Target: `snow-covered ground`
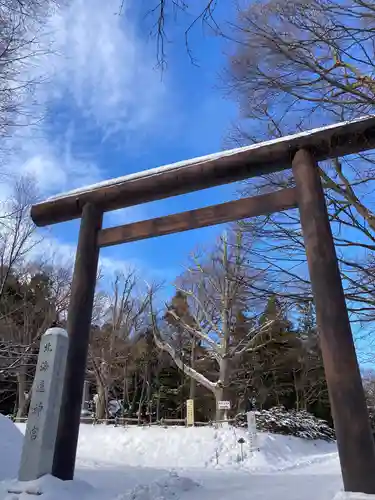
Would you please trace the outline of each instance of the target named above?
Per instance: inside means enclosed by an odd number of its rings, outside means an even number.
[[[47,477],[30,484],[25,482],[21,485],[14,480],[7,480],[0,483],[0,500],[29,500],[31,494],[43,493],[42,500],[168,500],[243,500],[248,498],[259,500],[332,500],[342,486],[335,444],[319,441],[308,441],[297,438],[266,434],[258,434],[259,451],[249,452],[248,437],[244,430],[230,428],[216,430],[212,428],[148,428],[81,425],[75,482],[61,482],[52,477]],[[24,433],[25,425],[5,422],[4,417],[0,419],[0,479],[17,476],[21,442],[19,430]],[[243,461],[238,440],[242,436],[246,441],[243,447]]]
[[[16,427],[12,421],[0,414],[0,481],[13,476],[17,473],[22,445],[23,437],[22,431]]]

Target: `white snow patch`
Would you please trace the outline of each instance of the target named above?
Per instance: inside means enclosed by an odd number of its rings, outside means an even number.
[[[94,488],[86,482],[81,480],[63,481],[49,475],[44,476],[34,481],[21,482],[13,480],[0,483],[0,500],[28,500],[42,496],[43,500],[122,500],[171,500],[179,498],[180,495],[200,486],[190,478],[182,477],[175,473],[170,473],[163,477],[147,485],[140,485],[120,494],[114,498],[112,492],[104,489]]]
[[[9,500],[29,500],[42,496],[43,500],[58,500],[77,499],[81,500],[88,499],[99,499],[94,488],[89,484],[79,480],[69,481],[62,481],[50,475],[46,475],[36,480],[21,482],[15,480],[11,481],[6,481],[0,484],[0,499]]]
[[[81,425],[78,448],[78,464],[86,464],[96,460],[107,463],[137,467],[155,467],[169,469],[215,469],[219,468],[267,472],[279,471],[322,461],[336,454],[336,444],[323,441],[311,441],[294,437],[259,433],[258,438],[259,451],[250,451],[248,436],[246,430],[231,428],[216,429],[209,427],[194,428],[176,427],[163,428],[157,427],[141,427],[85,426]],[[241,455],[241,447],[237,440],[242,437],[246,440],[243,446],[243,462]]]
[[[334,498],[334,500],[371,500],[371,499],[375,500],[375,495],[370,495],[362,493],[341,492],[339,492]]]
[[[178,498],[182,493],[186,493],[200,486],[190,478],[182,477],[172,471],[169,475],[154,482],[149,485],[141,485],[136,487],[129,492],[116,498],[116,500],[170,500]]]
[[[224,151],[174,163],[135,173],[104,181],[81,188],[76,189],[57,195],[48,198],[46,201],[51,201],[60,199],[74,195],[78,195],[91,192],[105,187],[118,185],[126,182],[130,182],[143,177],[157,176],[166,171],[173,171],[196,164],[203,164],[221,158],[232,156],[241,153],[245,153],[249,151],[259,149],[274,144],[286,142],[311,135],[319,132],[333,130],[347,124],[360,122],[370,120],[374,116],[364,116],[354,120],[329,125],[317,128],[291,135],[247,146]]]
[[[78,444],[77,465],[88,469],[99,463],[106,467],[111,466],[118,468],[122,466],[180,470],[205,469],[215,470],[219,469],[267,473],[288,470],[322,462],[337,457],[337,448],[335,443],[317,440],[313,441],[295,437],[264,433],[257,433],[259,451],[250,451],[248,435],[245,430],[231,427],[227,428],[199,427],[188,428],[182,427],[118,427],[102,425],[81,425]],[[241,446],[237,441],[244,437],[243,454],[243,462],[241,455]],[[26,424],[18,422],[19,429],[24,432]]]
[[[16,477],[18,470],[21,455],[23,440],[23,435],[14,423],[7,417],[1,414],[0,415],[0,481],[10,478]]]
[[[66,337],[68,337],[68,334],[66,330],[62,328],[56,327],[52,327],[54,328],[50,328],[45,332],[44,336],[49,335],[58,335]]]
[[[246,432],[241,429],[185,428],[123,427],[81,425],[80,430],[75,481],[61,481],[48,475],[35,481],[21,483],[14,479],[0,482],[0,500],[36,500],[35,496],[41,496],[41,500],[195,500],[241,500],[248,497],[267,500],[279,500],[284,497],[290,500],[329,500],[342,487],[334,444],[320,441],[307,441],[299,438],[259,433],[259,451],[249,453]],[[9,441],[13,455],[20,455],[22,442],[19,436],[13,442]],[[245,437],[244,460],[240,461],[240,446],[237,441],[241,437]],[[0,468],[7,458],[7,454],[0,454]],[[17,476],[18,462],[13,467],[13,477]],[[25,431],[25,424],[15,424],[20,430]],[[12,422],[6,421],[8,426],[15,427]],[[7,429],[0,439],[9,434]]]

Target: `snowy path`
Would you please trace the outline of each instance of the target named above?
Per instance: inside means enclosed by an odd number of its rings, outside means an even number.
[[[205,500],[242,500],[245,498],[253,498],[257,500],[278,500],[282,499],[295,500],[315,500],[318,498],[321,500],[331,500],[341,487],[340,481],[337,476],[326,476],[324,482],[317,475],[298,475],[294,476],[288,475],[272,475],[274,476],[259,475],[236,477],[228,475],[207,483],[203,480],[204,492],[202,496]]]
[[[318,463],[295,469],[267,474],[256,474],[249,472],[210,470],[186,469],[177,471],[180,476],[191,478],[202,487],[182,494],[178,497],[184,500],[194,500],[198,498],[206,500],[244,500],[244,498],[250,498],[258,500],[278,500],[282,499],[295,500],[331,500],[342,486],[337,457],[330,457]],[[169,470],[139,467],[113,467],[97,462],[93,465],[86,464],[77,470],[77,477],[88,482],[97,488],[113,495],[133,489],[139,484],[150,484],[166,476]]]
[[[242,500],[245,498],[252,498],[258,500],[278,500],[282,499],[295,500],[315,500],[318,498],[321,500],[332,500],[337,491],[341,489],[341,481],[339,475],[326,475],[323,480],[317,475],[310,475],[307,470],[305,474],[294,475],[288,474],[256,475],[235,474],[230,473],[213,477],[202,477],[200,483],[202,484],[204,492],[201,497],[207,500]],[[193,500],[194,493],[190,496]]]

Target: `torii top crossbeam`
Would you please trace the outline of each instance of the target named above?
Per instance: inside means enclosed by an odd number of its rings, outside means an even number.
[[[375,117],[371,116],[327,126],[273,140],[247,146],[168,165],[106,181],[50,198],[33,206],[31,210],[31,217],[38,227],[79,218],[85,203],[89,202],[94,204],[103,212],[119,209],[229,183],[264,174],[291,168],[291,160],[296,151],[302,148],[310,150],[318,162],[324,160],[375,148]]]

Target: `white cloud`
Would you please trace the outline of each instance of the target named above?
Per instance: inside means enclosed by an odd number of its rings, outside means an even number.
[[[52,263],[57,266],[68,267],[73,267],[76,251],[76,244],[72,243],[62,242],[51,234],[45,233],[38,243],[29,254],[29,261],[39,261]],[[160,280],[161,271],[147,268],[141,260],[134,258],[125,258],[123,259],[110,255],[107,249],[106,255],[100,254],[98,267],[103,278],[101,285],[107,288],[116,273],[123,273],[134,272],[142,278],[142,277],[151,281],[156,280]],[[39,235],[35,235],[35,240],[38,240]]]
[[[12,181],[20,175],[32,176],[37,182],[42,197],[55,193],[90,183],[94,180],[98,181],[103,178],[104,173],[93,160],[77,157],[72,152],[69,138],[63,135],[55,138],[48,138],[45,129],[41,128],[37,131],[34,127],[24,129],[21,133],[15,133],[9,141],[11,149],[8,156],[5,168],[8,173],[8,179]]]
[[[119,16],[121,0],[66,0],[67,5],[53,11],[42,27],[36,25],[38,45],[37,53],[21,61],[20,80],[36,82],[33,93],[23,93],[25,113],[18,115],[19,126],[7,141],[7,154],[2,169],[11,181],[23,174],[35,176],[42,197],[94,183],[113,176],[110,163],[101,166],[96,159],[96,151],[100,151],[102,159],[107,147],[111,148],[136,147],[151,134],[160,133],[161,126],[159,120],[161,108],[166,102],[166,81],[161,82],[160,74],[153,69],[155,62],[150,56],[144,43],[137,35],[132,21],[127,15],[126,10]],[[56,231],[51,235],[47,232],[42,243],[32,251],[31,259],[43,254],[61,264],[73,262],[76,248]],[[144,263],[131,260],[113,258],[107,254],[99,260],[104,273],[109,275],[118,270],[124,270],[135,267],[146,273]],[[115,212],[111,218],[112,223],[125,223],[131,217],[142,218],[139,207]],[[10,193],[9,189],[0,183],[0,200]],[[40,118],[35,124],[29,125],[30,119]]]
[[[71,97],[86,119],[92,119],[95,125],[101,128],[105,136],[121,131],[137,129],[150,123],[157,113],[164,90],[159,73],[153,69],[154,62],[147,52],[145,44],[136,36],[134,27],[125,10],[119,16],[121,0],[106,1],[98,0],[72,0],[67,8],[57,10],[51,17],[48,29],[54,38],[52,48],[56,55],[52,61],[50,54],[46,58],[53,73],[51,95],[55,98]]]
[[[36,113],[44,118],[35,126],[20,127],[8,142],[7,172],[13,174],[26,173],[35,175],[43,194],[55,193],[94,182],[111,176],[110,165],[100,168],[94,161],[96,148],[102,147],[104,141],[111,137],[110,147],[120,147],[128,140],[147,135],[159,113],[165,91],[165,85],[160,80],[160,74],[153,69],[154,61],[148,54],[145,44],[136,34],[133,24],[126,11],[119,15],[121,0],[70,0],[64,7],[56,8],[50,15],[42,29],[38,28],[38,53],[22,61],[21,80],[37,82],[32,95],[27,94],[26,106],[28,113],[19,117],[21,125]]]

